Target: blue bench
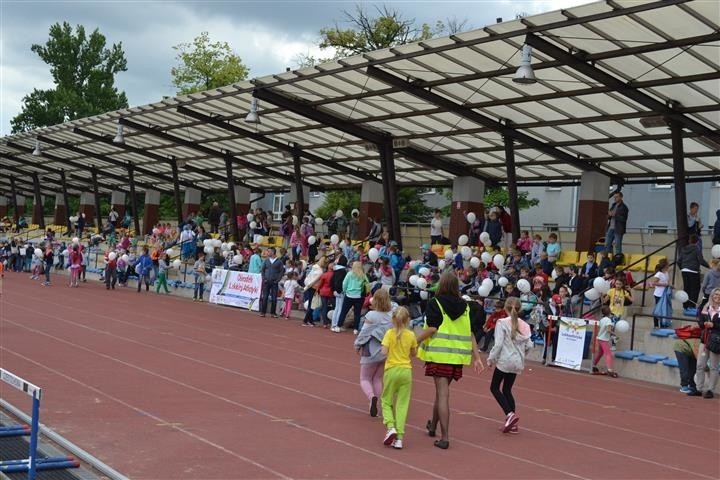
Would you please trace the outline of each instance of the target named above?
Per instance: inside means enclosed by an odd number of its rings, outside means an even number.
[[[650,332],[651,337],[652,336],[666,338],[672,336],[676,332],[672,329],[656,329]]]
[[[668,367],[679,368],[678,362],[677,359],[672,359],[668,358],[664,360],[663,359],[662,364]]]
[[[648,355],[644,355],[637,357],[638,360],[642,362],[651,363],[655,364],[668,358],[666,355],[656,354],[646,354]]]
[[[620,358],[628,360],[634,360],[634,359],[644,355],[644,353],[639,351],[629,350],[625,350],[627,351],[619,351],[615,352],[614,356],[617,358]]]

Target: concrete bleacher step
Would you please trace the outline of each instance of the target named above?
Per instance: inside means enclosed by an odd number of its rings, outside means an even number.
[[[618,355],[624,352],[615,352],[614,359],[614,368],[618,373],[622,377],[652,382],[666,385],[679,386],[680,379],[679,372],[674,356],[671,359],[663,355],[641,355],[631,359],[626,358]],[[651,361],[658,357],[663,357],[663,360]]]

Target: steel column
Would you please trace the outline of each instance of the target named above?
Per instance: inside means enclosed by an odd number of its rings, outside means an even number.
[[[514,139],[507,135],[503,137],[504,141],[507,176],[508,202],[512,224],[511,232],[513,245],[517,242],[520,237],[520,220],[518,200],[517,179],[516,174],[514,150]]]
[[[297,216],[300,222],[304,215],[304,204],[305,200],[304,195],[302,178],[301,159],[299,150],[293,147],[292,154],[295,180],[296,200],[296,204],[295,208]]]
[[[17,198],[17,192],[16,188],[15,177],[11,175],[10,179],[11,187],[11,201],[14,211],[14,217],[16,224],[19,219],[18,211]]]
[[[680,248],[688,244],[688,240],[687,203],[685,177],[684,151],[683,144],[683,124],[674,120],[669,120],[672,140],[673,170],[675,198],[675,204],[678,241],[678,247]]]
[[[173,186],[174,200],[177,212],[178,227],[183,223],[183,205],[180,191],[178,167],[176,158],[173,155],[170,160],[173,182]]]
[[[95,210],[98,233],[102,233],[102,215],[100,209],[100,200],[98,183],[97,174],[97,168],[93,166],[91,169],[91,175],[93,187],[94,199]]]
[[[72,232],[72,222],[70,221],[71,213],[69,202],[69,196],[67,190],[67,185],[65,171],[63,168],[60,172],[63,200],[65,204],[66,218],[67,233]]]
[[[378,146],[380,150],[383,189],[385,198],[386,212],[391,239],[396,241],[400,249],[402,249],[402,244],[399,211],[397,197],[397,188],[394,160],[394,150],[392,142],[392,138],[388,136],[385,142]]]
[[[233,174],[233,159],[231,155],[227,154],[225,156],[226,175],[227,177],[229,200],[230,200],[231,222],[233,236],[233,240],[240,241],[240,238],[237,220],[238,215],[235,191],[235,184]]]
[[[38,219],[38,224],[41,229],[45,230],[44,212],[41,192],[40,189],[40,182],[39,177],[37,173],[33,173],[32,176],[34,191],[34,204],[33,208],[34,212],[34,216]]]
[[[134,174],[134,166],[132,162],[128,162],[127,165],[129,186],[130,190],[131,204],[133,215],[135,234],[136,236],[141,234],[139,219],[139,212],[137,199],[135,187]]]

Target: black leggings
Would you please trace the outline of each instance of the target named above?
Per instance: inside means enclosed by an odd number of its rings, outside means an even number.
[[[512,373],[505,373],[496,367],[493,374],[490,388],[491,392],[506,415],[515,411],[515,402],[512,393],[512,387],[516,378],[516,374]],[[502,384],[502,392],[501,389],[501,382]]]

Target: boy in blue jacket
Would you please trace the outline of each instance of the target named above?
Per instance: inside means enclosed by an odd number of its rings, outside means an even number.
[[[138,275],[138,283],[137,292],[141,292],[141,286],[144,280],[146,288],[146,291],[149,291],[150,277],[150,273],[153,267],[153,263],[148,253],[148,247],[143,247],[142,251],[142,255],[137,259],[136,266],[136,272]]]

